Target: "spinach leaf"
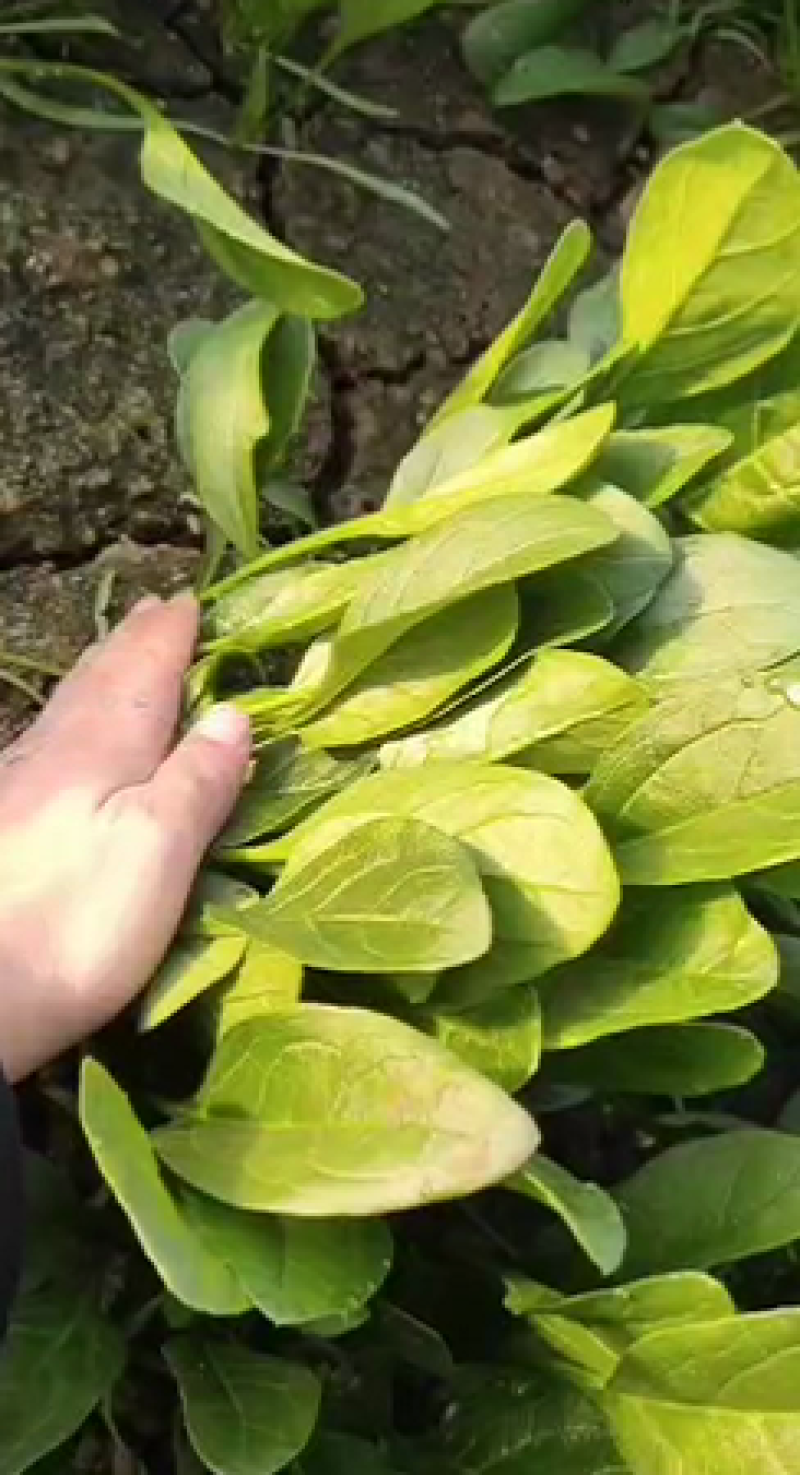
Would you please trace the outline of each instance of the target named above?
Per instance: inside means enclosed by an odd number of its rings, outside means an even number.
[[[733,886],[723,885],[682,887],[661,897],[656,908],[648,891],[626,891],[620,912],[608,933],[585,958],[558,967],[540,986],[545,1050],[569,1050],[609,1036],[648,1027],[648,1039],[654,1026],[673,1025],[742,1008],[771,991],[778,984],[778,955],[769,934],[752,917]]]
[[[590,770],[595,760],[646,707],[647,698],[632,678],[604,659],[580,651],[541,651],[519,672],[514,672],[437,726],[383,745],[379,753],[382,768],[413,767],[429,760],[469,758],[499,760],[524,753],[524,760],[546,771],[578,772]]]
[[[747,1128],[675,1145],[642,1167],[617,1190],[617,1199],[628,1229],[626,1273],[634,1276],[650,1272],[713,1268],[793,1243],[800,1235],[800,1140],[777,1132]]]
[[[464,1194],[505,1178],[529,1159],[539,1138],[533,1120],[504,1093],[434,1041],[394,1019],[359,1009],[306,1004],[294,1011],[240,1024],[221,1039],[200,1092],[189,1110],[152,1134],[153,1145],[168,1167],[192,1186],[235,1207],[318,1218],[378,1214]]]
[[[763,1068],[766,1056],[763,1046],[749,1030],[732,1025],[716,1023],[696,1024],[692,1023],[657,1027],[603,1039],[559,1058],[557,1069],[560,1078],[570,1083],[589,1086],[600,1094],[631,1093],[642,1095],[690,1098],[731,1090],[746,1083]]]
[[[641,350],[635,369],[621,388],[626,409],[673,401],[731,383],[781,351],[791,339],[800,315],[800,288],[795,267],[800,203],[800,184],[793,161],[771,139],[743,125],[731,123],[673,151],[652,178],[632,221],[622,262],[620,289],[623,342]],[[659,289],[654,291],[654,272],[658,273]]]
[[[656,1330],[641,1338],[625,1354],[603,1397],[617,1443],[633,1475],[673,1475],[701,1469],[709,1475],[729,1475],[733,1471],[773,1470],[776,1475],[791,1475],[795,1464],[800,1423],[795,1392],[800,1365],[800,1315],[795,1308]]]
[[[275,1358],[233,1343],[227,1344],[186,1335],[167,1342],[162,1353],[178,1385],[184,1421],[191,1445],[203,1464],[218,1475],[271,1475],[290,1463],[308,1443],[317,1421],[321,1396],[320,1382],[308,1368],[284,1358]]]
[[[268,898],[229,919],[249,937],[287,953],[308,966],[351,972],[434,971],[467,962],[486,953],[492,938],[492,918],[473,859],[465,847],[436,827],[396,812],[395,817],[368,815],[360,826],[323,834],[321,844],[295,852]]]
[[[88,1057],[82,1065],[80,1091],[80,1117],[83,1130],[101,1173],[127,1217],[143,1251],[156,1268],[166,1287],[182,1304],[215,1316],[237,1316],[250,1306],[233,1273],[197,1236],[161,1177],[147,1134],[137,1119],[125,1094],[100,1063]]]
[[[591,1261],[606,1275],[613,1273],[619,1266],[625,1253],[626,1235],[625,1225],[613,1198],[595,1184],[579,1181],[561,1166],[540,1153],[518,1173],[507,1180],[504,1186],[545,1206],[560,1217]]]
[[[108,1395],[123,1369],[125,1350],[120,1334],[102,1315],[89,1287],[71,1282],[28,1290],[17,1301],[0,1362],[0,1465],[5,1475],[21,1475],[71,1437],[94,1409]]]
[[[424,719],[466,685],[494,667],[507,655],[517,633],[518,601],[514,586],[506,584],[484,591],[447,608],[408,631],[351,684],[333,705],[301,729],[302,743],[308,748],[347,748],[371,742]]]
[[[412,770],[397,769],[370,776],[332,800],[288,836],[260,852],[261,856],[307,860],[345,834],[357,837],[365,824],[379,816],[412,815],[464,843],[478,868],[493,914],[493,945],[484,960],[447,973],[436,993],[437,1004],[464,1008],[493,996],[500,988],[531,979],[558,963],[583,952],[606,930],[620,897],[615,872],[605,839],[579,797],[565,785],[540,773],[505,767],[441,761]]]
[[[523,984],[470,1009],[458,1012],[435,1008],[420,1011],[419,1023],[445,1046],[479,1072],[511,1093],[520,1090],[536,1072],[539,1063],[541,1044],[541,1020],[537,992],[532,986]]]
[[[506,1277],[506,1308],[515,1316],[524,1318],[559,1356],[587,1370],[597,1385],[607,1383],[627,1349],[648,1331],[673,1326],[688,1326],[701,1321],[722,1320],[735,1314],[735,1306],[725,1286],[707,1275],[694,1272],[676,1272],[577,1295],[560,1297],[519,1276]]]
[[[380,1219],[311,1220],[292,1217],[247,1213],[183,1188],[178,1198],[189,1224],[240,1285],[249,1302],[277,1326],[296,1326],[330,1316],[349,1315],[365,1304],[377,1292],[391,1268],[392,1242],[389,1231]]]
[[[612,655],[623,667],[664,688],[672,682],[723,676],[731,672],[763,669],[790,657],[799,649],[800,565],[790,554],[744,539],[736,534],[695,535],[675,540],[676,565],[651,604],[619,640]]]

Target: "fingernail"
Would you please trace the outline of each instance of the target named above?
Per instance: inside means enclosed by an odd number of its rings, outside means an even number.
[[[243,747],[249,742],[250,730],[249,718],[232,704],[221,704],[212,708],[198,720],[193,730],[200,736],[215,743],[231,747]]]
[[[129,615],[137,615],[155,607],[160,605],[162,602],[161,598],[157,595],[150,593],[139,599],[133,606],[129,612]]]
[[[187,605],[195,607],[197,603],[196,597],[194,593],[191,589],[183,589],[170,597],[169,603],[173,605]]]

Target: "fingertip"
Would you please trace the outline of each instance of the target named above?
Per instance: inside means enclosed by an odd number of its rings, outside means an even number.
[[[230,703],[223,703],[213,707],[200,718],[192,729],[193,733],[206,740],[224,747],[237,750],[248,756],[250,747],[250,721],[246,714]]]

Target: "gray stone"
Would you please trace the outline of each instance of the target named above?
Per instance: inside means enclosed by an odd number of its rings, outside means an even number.
[[[145,542],[188,537],[187,513],[178,503],[189,485],[174,450],[172,428],[176,384],[165,352],[168,332],[179,319],[194,313],[220,317],[238,298],[208,261],[184,215],[152,198],[139,179],[134,138],[125,136],[91,138],[59,134],[10,114],[0,117],[0,563],[43,557],[74,561],[125,532]],[[244,176],[227,161],[226,174],[244,192]]]

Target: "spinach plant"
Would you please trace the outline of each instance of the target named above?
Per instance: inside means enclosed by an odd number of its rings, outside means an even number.
[[[0,1468],[8,1475],[36,1468],[65,1442],[107,1435],[129,1464],[236,1475],[536,1470],[583,1475],[756,1475],[797,1470],[800,1325],[793,1247],[800,1236],[800,1145],[789,1061],[796,1057],[800,987],[800,536],[796,439],[800,422],[800,176],[777,144],[737,124],[677,150],[658,167],[637,210],[618,270],[581,291],[590,233],[576,224],[560,239],[522,310],[452,392],[397,470],[380,511],[252,556],[254,466],[297,417],[311,344],[307,309],[350,302],[348,286],[257,243],[207,186],[189,197],[218,256],[264,290],[221,326],[186,329],[180,338],[182,444],[217,536],[245,558],[205,589],[203,644],[188,687],[190,709],[226,695],[250,712],[258,750],[252,781],[200,878],[175,944],[131,1019],[91,1046],[81,1062],[76,1117],[59,1115],[61,1160],[29,1152],[30,1240],[25,1282],[0,1370]],[[264,377],[275,335],[295,373]],[[221,355],[247,372],[238,395],[218,376]],[[552,313],[573,294],[564,337],[553,336]],[[42,1088],[57,1113],[72,1099],[53,1081]]]

